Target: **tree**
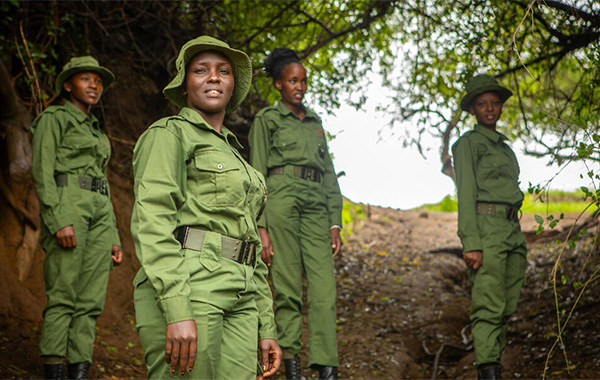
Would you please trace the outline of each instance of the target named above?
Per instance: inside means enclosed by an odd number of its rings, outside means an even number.
[[[395,122],[410,121],[422,127],[421,132],[429,131],[443,138],[442,156],[447,174],[452,174],[449,165],[448,146],[453,129],[464,116],[457,110],[465,81],[474,74],[488,71],[517,94],[505,110],[504,118],[510,137],[519,138],[528,143],[528,153],[538,156],[548,156],[551,162],[561,163],[566,159],[576,159],[580,141],[591,141],[587,137],[597,134],[600,123],[599,116],[600,92],[597,88],[600,80],[600,62],[598,54],[600,35],[600,3],[594,0],[580,1],[563,1],[511,0],[507,1],[462,1],[446,2],[420,1],[406,2],[395,14],[397,23],[406,27],[398,33],[402,46],[403,68],[397,76],[391,77],[390,65],[384,66],[389,86],[396,89],[399,95],[389,109],[400,117]],[[592,156],[585,156],[599,160],[597,146]],[[421,140],[417,139],[413,143],[418,146]]]

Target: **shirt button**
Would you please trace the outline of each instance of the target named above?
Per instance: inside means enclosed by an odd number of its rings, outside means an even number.
[[[219,170],[223,169],[223,165],[219,163],[218,165],[217,163],[217,167]]]

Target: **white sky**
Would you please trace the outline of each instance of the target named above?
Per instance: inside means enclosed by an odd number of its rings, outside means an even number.
[[[390,116],[374,111],[378,102],[385,101],[385,97],[377,91],[369,92],[375,94],[370,97],[364,111],[357,111],[351,107],[344,105],[332,115],[327,115],[320,107],[314,107],[323,120],[325,130],[337,137],[329,144],[330,151],[334,156],[334,164],[337,172],[343,171],[347,174],[339,179],[342,194],[352,201],[368,204],[401,209],[411,209],[427,203],[437,203],[447,195],[455,195],[454,182],[441,172],[439,149],[441,142],[430,136],[425,137],[425,146],[431,149],[425,153],[427,159],[423,158],[415,148],[403,148],[397,137],[392,136],[385,119]],[[521,170],[521,189],[526,192],[529,182],[542,185],[555,176],[559,168],[546,166],[547,159],[537,159],[523,154],[523,145],[518,143],[510,143],[518,158]],[[578,173],[585,173],[582,164],[572,164],[552,180],[551,190],[574,190],[582,186],[589,186],[589,181],[581,180]],[[384,140],[379,142],[378,131],[383,129]],[[311,105],[310,97],[306,103]]]

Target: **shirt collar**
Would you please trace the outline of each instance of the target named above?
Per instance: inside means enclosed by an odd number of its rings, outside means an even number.
[[[477,124],[474,129],[476,131],[482,134],[493,142],[498,143],[502,142],[509,139],[506,136],[500,132],[494,131],[484,126]]]
[[[292,116],[297,118],[297,116],[281,101],[277,101],[276,106],[276,108],[280,113],[281,114],[285,116],[292,115]],[[313,118],[317,119],[318,117],[316,113],[309,108],[303,106],[306,113],[305,118]]]
[[[67,100],[64,105],[64,106],[68,113],[76,119],[80,123],[90,122],[94,127],[98,128],[98,122],[96,118],[92,113],[86,114],[78,108],[71,102]]]
[[[223,125],[220,133],[204,120],[198,112],[187,107],[184,107],[180,110],[179,115],[194,125],[200,128],[211,131],[223,138],[231,145],[238,149],[243,149],[243,146],[239,142],[237,138],[234,133],[230,131],[227,127]]]

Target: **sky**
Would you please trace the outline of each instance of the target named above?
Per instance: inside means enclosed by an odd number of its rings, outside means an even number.
[[[344,105],[335,111],[335,115],[327,114],[321,107],[313,107],[323,120],[324,129],[336,137],[329,143],[329,149],[334,157],[334,165],[337,172],[345,171],[345,176],[338,178],[342,193],[345,197],[354,202],[405,210],[414,208],[424,204],[437,203],[446,196],[455,194],[455,187],[451,178],[441,173],[441,162],[439,152],[441,141],[430,136],[425,137],[424,145],[430,149],[424,153],[426,159],[414,148],[403,148],[401,142],[386,125],[390,116],[375,110],[378,103],[385,101],[385,96],[378,91],[368,91],[374,95],[369,98],[363,111],[357,111],[352,107]],[[523,153],[523,143],[509,142],[517,156],[521,171],[520,178],[522,191],[527,191],[528,183],[544,185],[548,180],[553,179],[550,188],[554,190],[574,190],[590,184],[579,178],[579,173],[585,172],[582,164],[572,163],[557,175],[560,169],[556,166],[546,166],[547,159],[534,158]],[[377,134],[381,130],[382,140]],[[310,97],[306,103],[311,106]]]

